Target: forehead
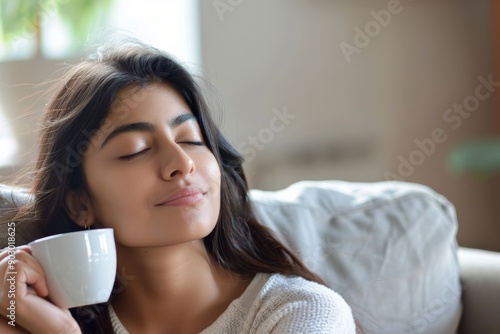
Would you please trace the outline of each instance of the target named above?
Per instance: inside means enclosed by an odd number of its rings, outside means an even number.
[[[162,83],[153,83],[144,87],[134,86],[126,87],[117,94],[111,106],[107,119],[120,123],[128,119],[155,114],[159,114],[167,116],[171,116],[180,112],[187,113],[192,113],[184,100],[178,92],[172,86]]]

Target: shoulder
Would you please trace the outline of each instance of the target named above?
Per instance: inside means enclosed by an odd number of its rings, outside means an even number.
[[[267,280],[263,286],[256,301],[259,308],[257,317],[262,320],[260,331],[265,332],[302,332],[329,333],[335,330],[341,333],[354,333],[355,327],[351,309],[340,295],[327,287],[300,277],[277,274],[267,275]]]
[[[305,279],[301,277],[293,276],[288,276],[280,274],[272,274],[268,279],[261,292],[261,296],[264,302],[277,305],[285,305],[291,303],[305,303],[308,309],[324,308],[331,309],[335,309],[339,312],[347,312],[350,314],[350,308],[343,298],[337,293],[331,289],[325,286]]]
[[[332,290],[324,286],[300,277],[277,274],[270,274],[260,273],[255,276],[243,294],[231,304],[229,308],[220,316],[218,320],[202,333],[260,333],[264,334],[301,333],[329,334],[334,333],[351,334],[355,333],[355,323],[350,308],[341,296]]]

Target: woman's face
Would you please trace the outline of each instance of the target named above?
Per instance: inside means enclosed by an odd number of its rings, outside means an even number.
[[[217,221],[220,208],[220,171],[217,161],[205,144],[198,124],[186,103],[174,89],[164,84],[152,84],[144,88],[129,88],[122,91],[117,97],[106,120],[92,139],[83,160],[83,169],[88,193],[89,215],[97,226],[114,228],[116,242],[123,246],[140,247],[172,245],[201,239],[212,231]]]

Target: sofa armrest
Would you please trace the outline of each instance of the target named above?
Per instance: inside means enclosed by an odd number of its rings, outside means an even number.
[[[462,289],[463,312],[458,332],[459,334],[482,333],[500,333],[500,253],[476,249],[466,248],[461,247],[458,252]]]

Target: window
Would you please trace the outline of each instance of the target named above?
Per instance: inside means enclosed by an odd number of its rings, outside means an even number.
[[[0,105],[0,168],[5,167],[12,164],[13,160],[15,156],[18,152],[18,144],[9,127],[9,124],[1,108],[1,103]]]
[[[128,34],[169,53],[193,70],[200,64],[199,19],[198,0],[114,0],[109,9],[109,13],[104,25],[95,26],[94,30],[89,32],[87,42],[77,42],[84,48],[100,40],[98,36],[116,32]],[[72,37],[67,28],[57,16],[57,11],[51,6],[47,5],[40,23],[40,47],[38,56],[48,59],[56,59],[59,64],[66,59],[75,58],[75,52]],[[0,39],[0,61],[14,61],[18,60],[29,61],[36,56],[37,52],[35,35],[33,25],[29,20],[17,20],[24,24],[16,39],[7,45],[2,44]],[[0,89],[0,168],[24,161],[15,161],[19,154],[31,148],[22,147],[16,140],[13,134],[14,130],[9,128],[9,120],[6,114],[1,109],[1,99],[4,92]],[[30,89],[20,85],[20,89],[27,89],[21,94],[27,96],[33,93]],[[25,82],[34,82],[38,76],[31,75],[35,77]],[[3,80],[0,75],[0,87]],[[66,3],[71,6],[71,1]]]

